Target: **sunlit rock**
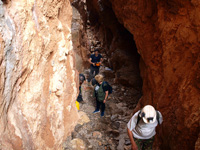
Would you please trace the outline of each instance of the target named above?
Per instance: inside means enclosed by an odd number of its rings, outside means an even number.
[[[54,0],[38,1],[32,0],[26,1],[16,0],[8,1],[7,4],[0,2],[0,89],[0,110],[1,115],[0,128],[0,149],[5,150],[28,149],[62,149],[62,145],[67,136],[71,133],[78,119],[77,111],[75,106],[75,102],[77,95],[77,73],[74,66],[74,57],[72,52],[71,31],[72,9],[69,0]]]

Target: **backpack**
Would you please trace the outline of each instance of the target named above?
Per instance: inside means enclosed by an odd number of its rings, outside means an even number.
[[[158,123],[158,125],[160,125],[160,121],[159,120],[160,116],[157,110],[156,112],[156,119]],[[140,112],[138,114],[137,121],[136,125],[138,125],[139,121],[143,118],[141,116],[140,118],[141,111],[140,109]]]
[[[105,80],[102,84],[104,85],[102,85],[103,87],[106,83],[108,87],[108,93],[111,94],[112,92],[112,86],[107,82]]]

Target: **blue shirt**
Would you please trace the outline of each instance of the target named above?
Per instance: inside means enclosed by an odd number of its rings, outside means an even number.
[[[102,57],[101,53],[100,55],[99,53],[97,57],[96,58],[95,54],[93,54],[89,57],[91,58],[91,62],[94,63],[100,62],[100,61]],[[96,67],[98,66],[93,66],[91,63],[91,66]]]

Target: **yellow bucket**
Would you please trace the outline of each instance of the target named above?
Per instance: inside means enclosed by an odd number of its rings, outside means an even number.
[[[76,101],[76,106],[78,110],[80,110],[79,103],[80,102]]]

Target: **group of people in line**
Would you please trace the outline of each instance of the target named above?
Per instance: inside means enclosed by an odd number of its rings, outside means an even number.
[[[135,113],[131,118],[127,125],[127,130],[128,134],[131,144],[131,149],[134,150],[152,150],[153,143],[157,125],[159,125],[163,122],[163,118],[161,113],[154,108],[154,107],[150,105],[146,105],[140,110]],[[99,74],[99,70],[103,60],[103,58],[98,49],[95,49],[94,54],[93,53],[90,57],[89,62],[91,64],[90,68],[90,72],[88,82],[92,82],[92,84],[94,87],[94,96],[96,99],[96,108],[93,113],[98,113],[100,112],[101,117],[103,117],[105,113],[105,104],[108,98],[109,93],[110,91],[108,82],[105,82],[104,79],[103,75]],[[79,77],[79,94],[77,100],[77,102],[83,102],[81,88],[82,83],[86,80],[84,75],[80,74]]]

